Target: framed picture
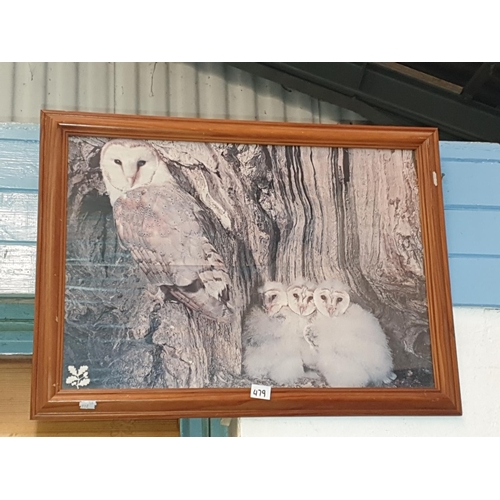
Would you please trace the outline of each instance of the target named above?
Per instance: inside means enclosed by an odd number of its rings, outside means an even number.
[[[461,407],[449,281],[437,129],[207,120],[43,111],[41,117],[41,168],[32,406],[32,419],[82,419],[216,417],[288,415],[459,415]]]

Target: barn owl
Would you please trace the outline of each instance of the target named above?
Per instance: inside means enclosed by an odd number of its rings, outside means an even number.
[[[314,364],[327,381],[330,386],[337,387],[363,387],[369,384],[379,385],[383,383],[387,383],[394,379],[392,355],[388,345],[387,338],[378,321],[373,315],[356,304],[351,304],[347,286],[339,281],[334,280],[322,284],[317,288],[314,295],[317,308],[319,313],[305,336],[316,353]]]
[[[258,379],[270,379],[281,385],[293,385],[301,378],[305,376],[302,360],[300,354],[300,338],[297,334],[294,321],[297,316],[288,308],[287,289],[283,284],[275,282],[267,282],[259,290],[261,306],[253,307],[245,319],[242,334],[244,348],[243,359],[243,370],[248,376]]]
[[[288,287],[287,292],[289,307],[296,314],[289,328],[294,331],[294,336],[298,338],[300,355],[303,361],[303,365],[308,368],[314,368],[314,360],[315,352],[313,347],[309,343],[307,333],[311,324],[314,320],[316,310],[316,306],[314,302],[314,296],[315,284],[309,282],[302,278],[298,278],[293,284]]]
[[[288,304],[291,310],[299,316],[306,317],[312,314],[316,309],[314,301],[314,285],[307,283],[303,280],[299,279],[287,289]]]
[[[288,301],[286,289],[281,283],[275,282],[267,282],[259,289],[259,293],[262,295],[263,307],[269,316],[275,316],[282,311],[282,315],[286,314],[288,310]]]
[[[320,313],[327,317],[336,317],[343,314],[347,309],[350,303],[349,288],[344,284],[337,280],[332,280],[320,284],[314,291],[313,297],[315,306]]]
[[[166,296],[172,296],[192,310],[214,320],[227,322],[231,316],[233,308],[229,300],[231,283],[224,261],[212,242],[215,229],[203,208],[195,199],[179,187],[166,165],[152,146],[144,141],[121,139],[107,141],[101,150],[100,167],[113,210],[113,214],[120,243],[127,249],[152,284],[157,285]]]

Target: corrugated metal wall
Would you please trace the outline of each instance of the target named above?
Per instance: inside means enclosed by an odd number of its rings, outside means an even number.
[[[40,109],[54,109],[117,113],[234,119],[334,123],[367,123],[363,117],[328,103],[321,102],[299,92],[287,90],[281,85],[256,77],[223,63],[105,63],[0,63],[0,122],[38,123]]]

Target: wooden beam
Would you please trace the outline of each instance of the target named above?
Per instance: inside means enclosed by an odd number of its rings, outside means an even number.
[[[462,91],[462,87],[429,74],[411,68],[400,63],[383,62],[381,63],[375,63],[378,65],[399,73],[421,81],[427,84],[432,85],[456,94],[460,94]]]

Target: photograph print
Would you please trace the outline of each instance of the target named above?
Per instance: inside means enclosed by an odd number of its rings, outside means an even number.
[[[415,152],[411,150],[233,144],[71,136],[68,140],[68,179],[63,388],[101,389],[242,388],[255,384],[291,388],[434,388]]]

